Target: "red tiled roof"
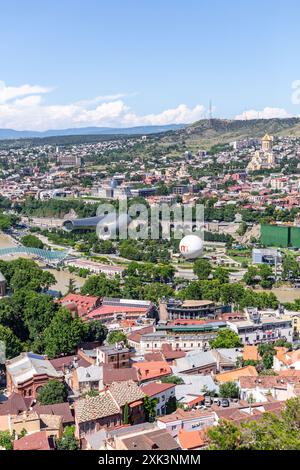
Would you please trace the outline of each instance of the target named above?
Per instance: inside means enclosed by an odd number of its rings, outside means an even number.
[[[277,372],[278,375],[284,377],[296,377],[300,378],[300,370],[290,369],[285,369],[287,370],[282,370]]]
[[[112,315],[115,313],[137,313],[146,314],[148,310],[148,308],[144,307],[139,307],[111,306],[107,306],[103,305],[89,313],[88,313],[87,317],[89,318],[100,317],[106,315]]]
[[[153,326],[149,326],[140,329],[133,332],[128,336],[128,340],[139,343],[140,342],[143,335],[154,332],[154,328]]]
[[[68,403],[59,403],[57,404],[46,405],[42,405],[36,404],[33,408],[33,412],[37,413],[39,415],[52,415],[61,416],[63,421],[63,425],[69,424],[74,422],[74,417],[73,417]]]
[[[78,359],[78,357],[74,355],[72,356],[65,356],[63,357],[50,360],[50,361],[54,368],[58,371],[62,371],[66,367],[70,367],[73,363],[74,359],[77,358],[77,363],[79,367],[87,367],[91,364],[84,359],[80,357]]]
[[[138,382],[138,372],[136,368],[129,368],[113,369],[108,366],[109,365],[104,365],[103,368],[103,382],[105,386],[114,382],[122,382],[130,380],[133,380],[134,382]]]
[[[169,360],[178,359],[186,356],[186,352],[179,350],[173,350],[170,344],[164,343],[162,345],[162,350],[165,360]]]
[[[40,431],[26,436],[13,442],[13,446],[14,450],[51,450],[51,446],[50,446],[46,431]]]
[[[151,383],[144,385],[141,387],[143,392],[150,397],[161,393],[165,391],[175,387],[175,384],[168,383],[164,383],[154,382],[155,383]]]
[[[165,359],[160,351],[152,351],[154,352],[145,353],[144,355],[144,359],[147,361],[162,361]]]
[[[78,314],[81,315],[85,315],[89,312],[96,307],[97,302],[99,301],[100,297],[84,295],[82,295],[74,293],[69,293],[63,298],[59,300],[60,303],[64,305],[64,304],[68,305],[69,304],[76,304],[78,310]]]
[[[16,393],[13,393],[7,400],[3,401],[0,402],[0,416],[3,416],[9,414],[13,414],[17,415],[21,412],[25,411],[29,408],[31,400],[26,402],[24,398],[20,394]]]

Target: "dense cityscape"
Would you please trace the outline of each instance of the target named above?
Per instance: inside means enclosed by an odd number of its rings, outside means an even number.
[[[131,470],[140,465],[237,466],[256,460],[267,465],[287,465],[291,451],[300,451],[300,73],[298,58],[300,2],[296,1],[176,0],[109,0],[20,1],[1,1],[0,47],[1,67],[0,79],[0,469],[27,462],[36,467],[114,465]]]
[[[267,134],[195,150],[182,143],[181,132],[189,133],[188,127],[172,134],[173,144],[163,148],[163,142],[171,133],[112,138],[94,143],[60,143],[53,145],[23,141],[1,141],[1,201],[1,261],[0,338],[5,346],[6,359],[2,365],[0,413],[0,442],[3,449],[112,450],[278,449],[300,448],[296,417],[299,413],[300,355],[300,256],[299,193],[300,185],[300,139]],[[129,205],[142,202],[149,210],[163,203],[173,207],[201,204],[204,208],[204,245],[200,255],[191,259],[182,252],[176,232],[178,226],[172,224],[169,240],[100,238],[95,227],[76,226],[76,221],[96,219],[98,206],[108,201],[116,208],[125,198]],[[254,438],[264,432],[264,439]]]

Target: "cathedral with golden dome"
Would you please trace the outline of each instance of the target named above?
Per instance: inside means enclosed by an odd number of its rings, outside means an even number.
[[[273,137],[267,134],[261,139],[262,145],[260,150],[255,151],[247,167],[247,171],[251,172],[260,170],[265,169],[271,169],[275,167],[276,163],[275,156],[273,150]]]

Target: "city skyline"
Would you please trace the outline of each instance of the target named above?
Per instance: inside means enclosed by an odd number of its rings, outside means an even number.
[[[299,35],[297,20],[300,7],[295,0],[274,3],[269,0],[240,5],[235,2],[207,1],[168,2],[122,1],[100,2],[90,0],[87,5],[79,1],[44,2],[42,10],[36,0],[30,0],[25,3],[14,0],[8,4],[2,2],[1,9],[4,20],[0,33],[1,66],[0,71],[0,128],[12,128],[18,130],[41,130],[91,126],[120,127],[190,123],[208,117],[210,99],[214,118],[244,119],[299,116],[300,112],[298,96],[300,70],[296,60]]]

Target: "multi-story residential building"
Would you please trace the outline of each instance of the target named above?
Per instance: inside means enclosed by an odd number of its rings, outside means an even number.
[[[93,390],[98,391],[103,389],[103,367],[96,365],[91,365],[88,367],[78,367],[73,370],[71,382],[72,390],[76,393],[83,394],[89,392]]]
[[[227,324],[230,328],[238,334],[243,344],[257,344],[267,342],[274,342],[280,339],[292,342],[293,338],[293,329],[292,320],[287,318],[262,317],[255,321],[250,320],[236,321],[228,321]]]
[[[164,344],[169,344],[174,351],[179,350],[188,351],[196,349],[205,350],[209,349],[209,341],[215,338],[219,330],[226,327],[226,322],[215,321],[201,324],[176,325],[166,324],[167,325],[160,324],[150,330],[144,331],[140,335],[137,331],[128,336],[128,342],[130,346],[134,347],[137,353],[142,355],[148,352],[156,351],[162,349]]]
[[[97,365],[106,364],[110,366],[110,368],[118,369],[130,367],[131,363],[131,358],[133,354],[132,349],[126,348],[122,344],[118,344],[115,346],[103,346],[96,348],[96,355],[97,353],[96,362]]]
[[[82,159],[80,156],[71,154],[64,154],[59,157],[59,162],[60,166],[67,168],[72,167],[80,167],[82,164]]]

